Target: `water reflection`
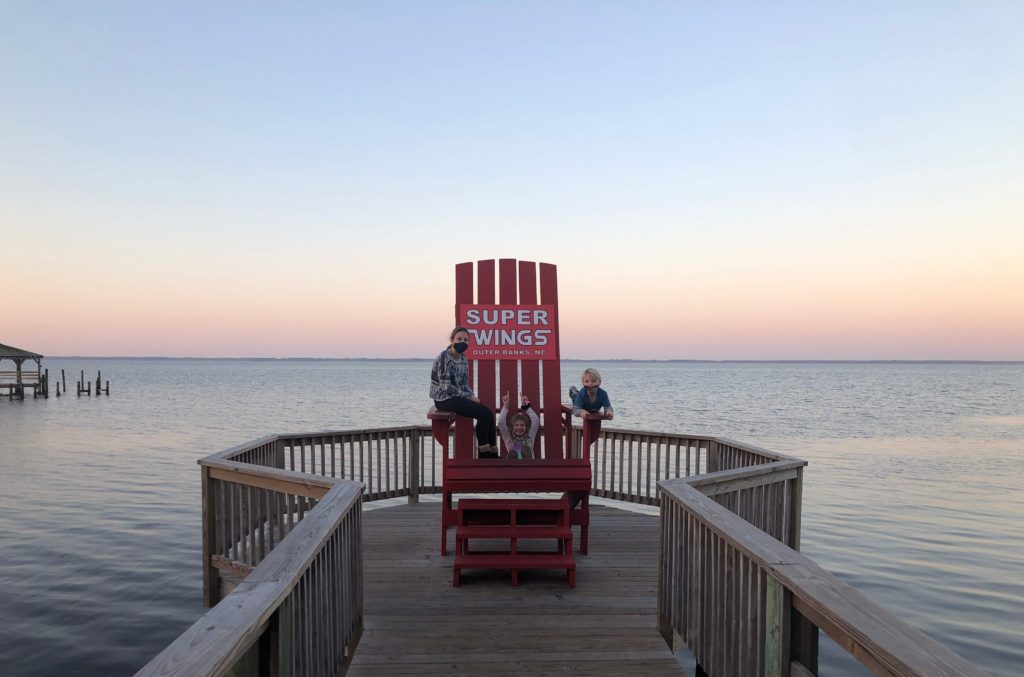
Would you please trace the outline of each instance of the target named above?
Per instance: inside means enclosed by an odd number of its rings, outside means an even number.
[[[200,614],[199,457],[266,433],[404,425],[425,420],[428,362],[307,362],[182,360],[48,361],[51,372],[101,369],[111,383],[112,396],[0,402],[0,622],[0,662],[6,675],[129,674],[166,645]],[[727,435],[807,459],[802,548],[812,558],[884,606],[994,674],[1015,675],[1023,646],[1024,570],[1024,367],[1017,365],[811,365],[598,363],[616,411],[616,428]],[[842,650],[823,648],[824,674],[856,674],[851,667],[831,661]],[[563,385],[575,384],[585,364],[563,363]]]

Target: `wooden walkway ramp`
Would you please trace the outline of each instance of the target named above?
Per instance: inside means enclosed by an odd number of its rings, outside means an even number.
[[[453,555],[439,555],[440,504],[432,502],[367,510],[363,515],[364,561],[364,630],[348,674],[352,676],[409,674],[426,675],[648,675],[683,675],[682,670],[656,628],[658,518],[599,505],[591,508],[590,555],[577,557],[577,588],[568,588],[565,571],[522,571],[519,587],[512,587],[508,571],[466,571],[458,588],[451,586]]]

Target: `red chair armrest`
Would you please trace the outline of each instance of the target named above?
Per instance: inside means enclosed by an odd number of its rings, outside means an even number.
[[[455,422],[456,414],[452,412],[442,412],[437,410],[436,407],[431,407],[427,413],[427,419],[434,421],[443,421],[447,420],[450,424]]]
[[[449,431],[456,418],[456,413],[436,411],[436,407],[431,407],[427,413],[427,417],[431,422],[431,428],[434,439],[441,445],[445,452],[445,458],[447,458],[448,442]]]

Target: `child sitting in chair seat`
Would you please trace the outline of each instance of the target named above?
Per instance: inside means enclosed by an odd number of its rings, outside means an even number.
[[[539,417],[533,410],[527,396],[523,395],[521,399],[521,410],[508,419],[508,411],[509,393],[502,396],[502,407],[497,420],[499,431],[508,451],[507,459],[527,460],[535,458],[534,451],[534,445],[540,422]]]

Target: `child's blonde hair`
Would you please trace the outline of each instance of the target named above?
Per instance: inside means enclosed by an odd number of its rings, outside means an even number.
[[[582,377],[590,376],[592,379],[596,379],[599,383],[603,380],[600,373],[597,369],[592,368],[588,368],[583,371],[581,379],[582,381]]]

